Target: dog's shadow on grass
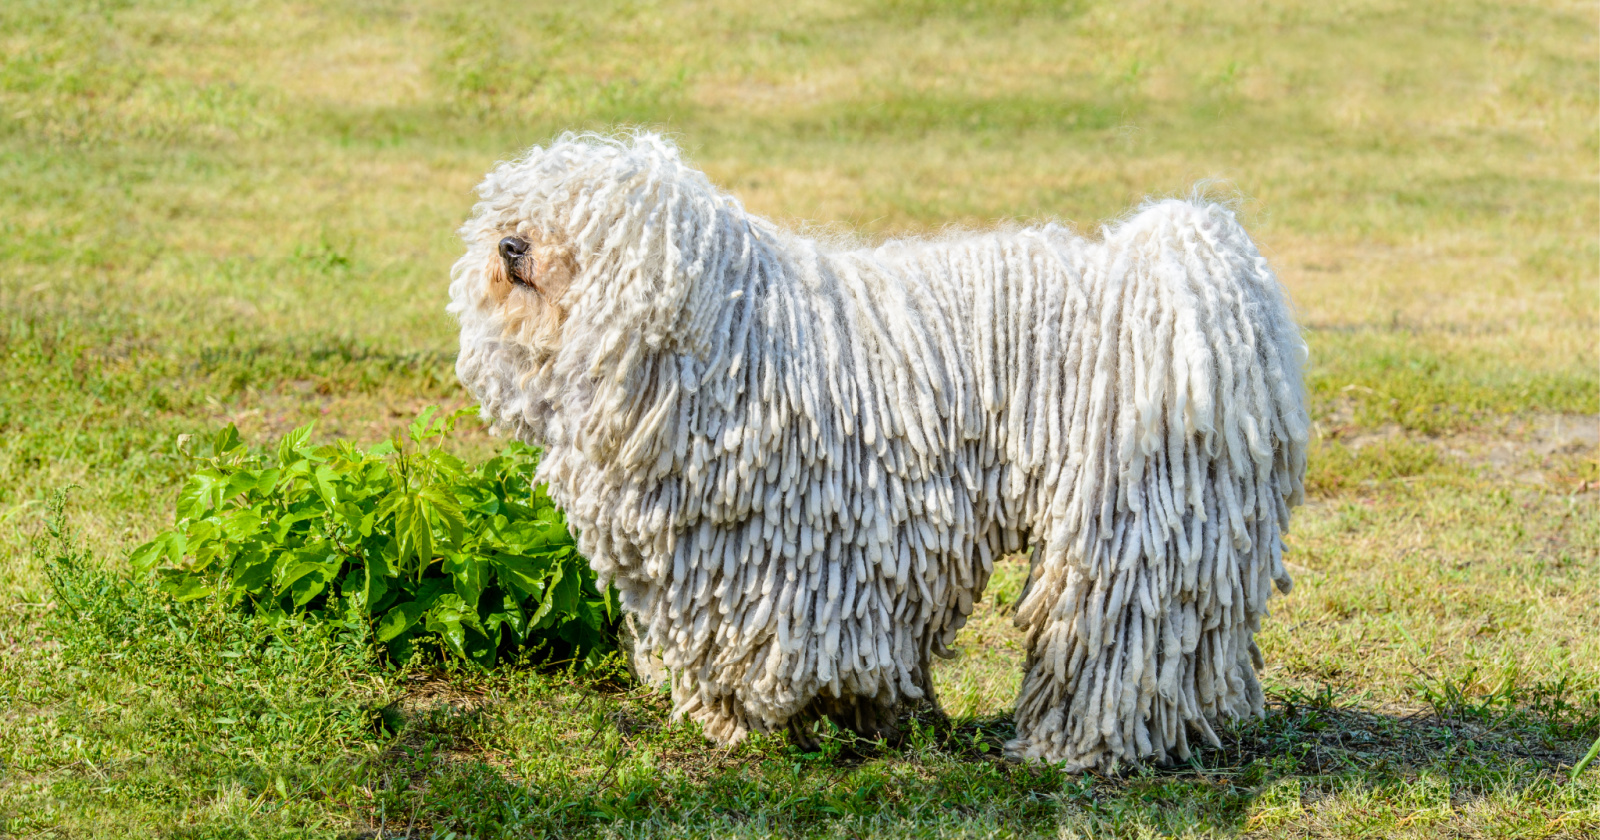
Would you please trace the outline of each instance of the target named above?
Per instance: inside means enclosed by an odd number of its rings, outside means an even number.
[[[530,778],[499,758],[484,736],[506,721],[491,701],[386,707],[374,720],[394,733],[394,746],[379,760],[392,766],[389,788],[375,794],[375,826],[390,813],[407,813],[410,831],[472,829],[475,825],[512,824],[561,834],[613,823],[664,824],[724,823],[731,833],[757,827],[775,836],[808,835],[843,824],[885,829],[936,820],[1004,825],[1021,834],[1055,835],[1067,825],[1092,833],[1133,831],[1238,833],[1270,813],[1283,820],[1325,798],[1362,788],[1454,805],[1508,786],[1561,783],[1600,723],[1600,702],[1572,703],[1548,692],[1452,705],[1446,697],[1420,709],[1372,707],[1343,698],[1329,688],[1314,694],[1292,691],[1270,696],[1266,717],[1219,729],[1223,744],[1198,750],[1186,764],[1121,768],[1112,774],[1069,774],[1046,765],[1008,760],[1003,745],[1015,735],[1010,715],[952,718],[927,705],[903,713],[895,737],[869,741],[823,723],[819,748],[805,752],[778,736],[757,736],[731,749],[706,744],[692,724],[670,722],[664,695],[612,685],[569,695],[587,722],[571,734],[581,749],[567,751],[568,774]],[[650,773],[618,769],[640,755],[649,755]]]
[[[1084,775],[1064,808],[1068,820],[1106,828],[1145,826],[1169,831],[1201,825],[1226,834],[1257,826],[1261,819],[1288,821],[1319,801],[1345,793],[1376,792],[1389,802],[1403,801],[1420,810],[1456,806],[1513,788],[1566,783],[1568,773],[1600,725],[1600,694],[1574,704],[1565,684],[1467,701],[1460,693],[1424,694],[1430,705],[1416,708],[1377,706],[1342,697],[1328,686],[1315,693],[1291,691],[1270,695],[1265,717],[1218,728],[1221,746],[1200,748],[1187,763],[1125,770],[1110,776]]]

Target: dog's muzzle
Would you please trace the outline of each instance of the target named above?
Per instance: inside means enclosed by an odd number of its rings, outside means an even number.
[[[507,275],[514,283],[525,286],[530,284],[517,272],[517,261],[527,254],[529,246],[527,242],[517,237],[504,237],[498,244],[498,252],[505,265]]]

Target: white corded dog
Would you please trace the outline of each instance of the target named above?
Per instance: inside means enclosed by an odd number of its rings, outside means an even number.
[[[1287,592],[1281,537],[1301,496],[1308,422],[1300,371],[1306,351],[1275,276],[1228,209],[1199,202],[1154,202],[1091,242],[1057,225],[852,248],[830,247],[749,214],[656,134],[563,137],[489,173],[463,235],[469,250],[453,267],[450,309],[462,323],[458,374],[496,425],[546,449],[538,473],[579,533],[579,545],[673,674],[673,705],[719,743],[786,728],[803,743],[821,715],[870,736],[891,729],[902,701],[932,698],[930,657],[948,652],[1002,553],[1031,549],[1032,574],[1016,614],[1029,650],[1011,754],[1085,768],[1187,757],[1192,736],[1216,743],[1215,721],[1262,713],[1255,641],[1272,583]]]

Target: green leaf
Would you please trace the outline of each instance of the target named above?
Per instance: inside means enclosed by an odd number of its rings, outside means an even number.
[[[500,498],[491,493],[485,495],[480,499],[475,501],[471,506],[471,510],[481,513],[492,515],[500,513],[502,506]]]
[[[579,570],[567,568],[563,568],[562,573],[557,576],[551,587],[550,599],[553,604],[553,609],[563,615],[572,614],[578,607],[582,589],[582,576]]]
[[[221,530],[224,537],[234,542],[242,542],[262,531],[263,525],[260,514],[254,509],[236,510],[221,517]]]
[[[166,555],[166,551],[161,547],[156,545],[155,540],[136,547],[129,555],[129,563],[137,574],[145,574],[151,571]],[[170,535],[163,535],[159,540]]]
[[[476,610],[469,611],[458,596],[450,595],[442,595],[427,613],[426,629],[440,634],[449,649],[464,659],[471,659],[466,648],[465,623],[469,620],[476,621]]]
[[[237,429],[234,423],[230,423],[219,431],[213,441],[212,452],[213,456],[219,458],[244,448]]]
[[[391,512],[394,518],[393,531],[399,542],[399,561],[403,563],[407,557],[416,556],[419,560],[419,568],[425,568],[433,556],[433,548],[431,528],[423,511],[419,510],[419,506],[415,498],[403,491],[397,490],[389,496],[379,508],[380,518]]]
[[[600,631],[604,623],[604,605],[601,599],[580,599],[575,612],[577,617],[595,631]]]
[[[425,515],[415,505],[410,508],[412,512],[409,522],[409,526],[405,532],[412,550],[419,562],[419,569],[426,569],[435,555],[432,532],[432,527]]]
[[[568,642],[580,650],[591,650],[601,647],[605,642],[605,638],[587,622],[582,620],[572,620],[560,624],[555,631],[556,636]]]
[[[535,630],[546,629],[556,624],[570,613],[571,606],[576,600],[576,586],[568,587],[573,591],[567,598],[558,597],[558,590],[568,578],[561,566],[557,564],[552,566],[553,573],[547,585],[546,594],[529,619],[529,623]],[[558,605],[564,600],[569,604],[565,609]]]
[[[192,559],[186,566],[191,570],[201,570],[232,550],[222,533],[220,518],[212,516],[188,524],[186,531],[186,550]]]
[[[422,410],[418,417],[411,423],[408,430],[412,441],[419,443],[430,436],[429,421],[438,411],[438,405],[430,405]]]
[[[332,508],[334,515],[350,529],[364,537],[370,536],[375,515],[375,511],[370,511],[355,503],[347,501],[340,503]]]
[[[556,523],[565,528],[565,516],[549,497],[547,485],[539,484],[534,487],[532,497],[531,505],[536,518]]]
[[[423,489],[418,495],[419,500],[425,503],[429,512],[435,514],[437,518],[446,528],[450,536],[450,544],[454,547],[459,548],[463,540],[466,523],[464,514],[457,500],[448,491],[437,485]]]
[[[451,591],[451,585],[448,578],[440,577],[432,577],[424,580],[421,584],[416,586],[414,599],[428,606],[432,605],[436,599],[447,594]]]
[[[485,587],[485,568],[487,561],[468,555],[446,553],[443,559],[443,570],[451,576],[454,591],[465,604],[475,607],[479,600]]]
[[[549,576],[553,565],[548,558],[531,558],[496,554],[489,558],[490,565],[501,585],[525,599],[538,599],[544,594],[546,587],[545,578]]]
[[[307,509],[281,516],[274,521],[269,532],[273,539],[281,544],[287,541],[291,532],[297,524],[316,518],[320,511],[312,509]]]
[[[338,501],[334,483],[339,474],[326,465],[318,465],[311,476],[313,487],[324,502],[331,507]]]
[[[451,454],[442,450],[435,450],[424,454],[427,461],[435,467],[437,471],[446,476],[458,480],[467,470],[466,464],[458,458]]]
[[[500,639],[500,632],[498,626],[492,629],[484,628],[482,632],[472,625],[465,628],[464,646],[466,657],[484,669],[491,668],[495,662]]]
[[[276,559],[261,551],[255,551],[242,554],[233,562],[231,592],[238,598],[248,595],[259,599],[269,596],[266,588],[276,564]]]
[[[376,639],[381,642],[388,642],[416,625],[426,611],[428,605],[415,601],[408,601],[397,604],[388,611],[378,623],[375,634]]]
[[[520,521],[511,522],[502,530],[500,535],[507,545],[518,553],[529,554],[546,553],[573,546],[573,541],[569,532],[564,524],[555,522],[524,519]]]
[[[386,495],[380,502],[375,512],[378,519],[386,519],[393,516],[397,517],[400,507],[411,503],[411,496],[402,489],[395,489]]]
[[[301,451],[309,438],[315,424],[311,422],[290,432],[281,439],[277,448],[277,455],[280,465],[287,466],[304,458]]]
[[[161,534],[155,539],[135,549],[130,555],[130,561],[135,571],[141,574],[147,573],[161,563],[176,564],[182,559],[186,546],[185,535],[179,531],[172,531]]]
[[[488,629],[492,631],[503,626],[509,629],[515,636],[519,638],[525,635],[527,630],[527,618],[519,603],[520,599],[509,593],[505,593],[501,599],[501,608],[490,613],[482,619],[482,624]]]
[[[250,473],[256,477],[255,486],[249,491],[254,495],[270,494],[274,489],[281,474],[280,469],[272,468]]]
[[[160,588],[179,602],[185,602],[194,600],[214,594],[214,588],[199,575],[187,573],[180,573],[162,584]]]
[[[361,606],[369,616],[374,606],[382,600],[388,589],[387,578],[393,575],[380,553],[367,556],[363,576],[364,584],[361,597]]]
[[[213,499],[218,489],[226,480],[222,474],[214,469],[208,468],[200,471],[191,476],[180,492],[177,505],[177,515],[179,519],[198,519],[208,514],[215,506]]]
[[[280,579],[278,590],[280,595],[287,594],[291,595],[295,607],[302,607],[324,590],[329,582],[335,578],[340,564],[337,558],[317,560],[302,560],[289,566]]]
[[[254,491],[258,480],[257,476],[248,471],[240,471],[229,476],[225,485],[217,491],[217,502],[219,506],[240,496],[247,496]]]

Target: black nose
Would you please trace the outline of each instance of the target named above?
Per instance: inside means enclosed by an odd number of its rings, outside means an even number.
[[[498,250],[502,259],[509,261],[516,257],[526,254],[528,247],[528,242],[516,237],[505,237],[498,243]]]

